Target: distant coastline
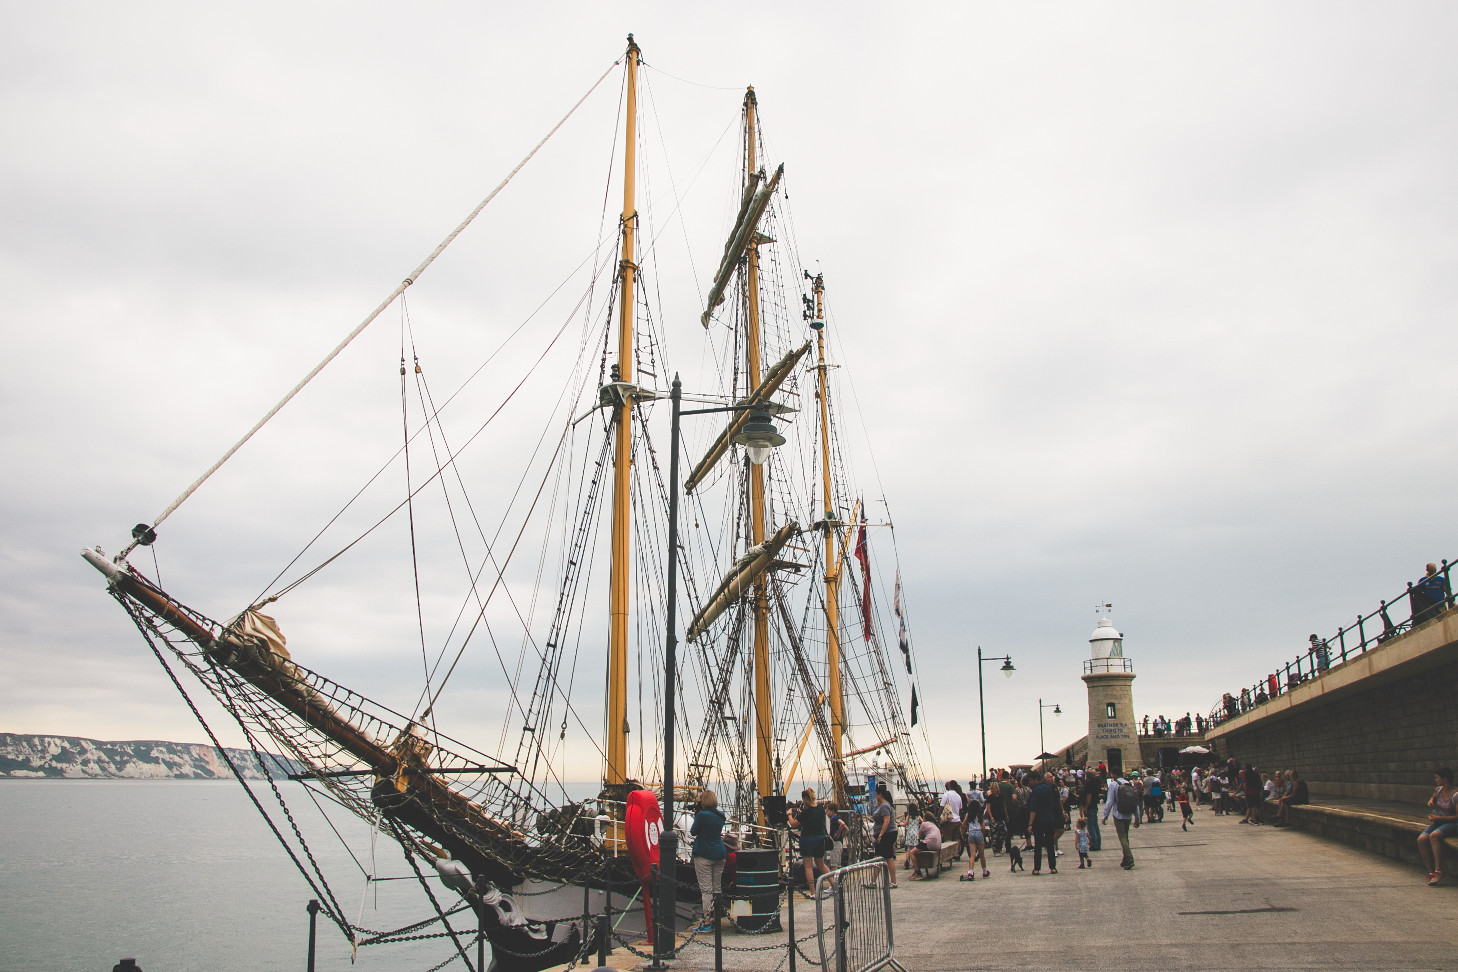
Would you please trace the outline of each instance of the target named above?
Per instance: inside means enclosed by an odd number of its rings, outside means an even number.
[[[84,738],[41,734],[0,733],[0,779],[201,780],[232,779],[233,774],[217,748],[210,745],[151,740],[103,741]],[[245,778],[260,780],[265,777],[254,754],[249,750],[227,749],[226,753]],[[277,762],[277,775],[289,773],[292,767]]]

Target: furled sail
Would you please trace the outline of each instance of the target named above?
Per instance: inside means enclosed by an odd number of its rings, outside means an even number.
[[[749,411],[739,411],[712,444],[704,456],[696,465],[684,484],[684,492],[692,492],[727,451],[730,443],[748,419]],[[799,348],[788,353],[770,369],[768,374],[760,384],[741,404],[753,404],[765,402],[776,392],[810,348],[808,340]]]
[[[763,173],[755,173],[745,191],[736,225],[726,244],[722,260],[706,302],[706,308],[701,317],[701,324],[707,329],[712,312],[723,300],[724,291],[734,271],[752,238],[785,169],[782,163],[767,184],[755,189],[764,178]]]
[[[738,559],[694,618],[687,631],[686,640],[693,641],[703,634],[723,613],[738,598],[772,566],[778,553],[791,538],[799,533],[798,523],[792,520],[763,543],[750,548]]]

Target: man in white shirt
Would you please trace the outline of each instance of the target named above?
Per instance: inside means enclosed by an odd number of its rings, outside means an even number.
[[[941,800],[941,806],[946,807],[950,806],[952,819],[960,820],[962,815],[963,801],[961,794],[955,790],[953,781],[947,781]]]
[[[1135,864],[1129,841],[1129,832],[1131,821],[1135,828],[1140,827],[1140,798],[1128,779],[1121,777],[1109,783],[1107,797],[1101,815],[1102,821],[1106,823],[1112,812],[1118,837],[1123,853],[1121,867],[1127,870],[1132,869]],[[1119,793],[1122,788],[1125,794],[1124,807],[1120,807]]]

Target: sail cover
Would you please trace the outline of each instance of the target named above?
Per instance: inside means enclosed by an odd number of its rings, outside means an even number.
[[[723,300],[723,295],[734,270],[750,244],[754,234],[783,173],[784,168],[782,163],[768,184],[756,189],[758,182],[764,178],[763,173],[756,173],[746,188],[736,224],[726,244],[720,267],[717,273],[706,302],[706,308],[701,317],[701,324],[707,329],[712,312]]]

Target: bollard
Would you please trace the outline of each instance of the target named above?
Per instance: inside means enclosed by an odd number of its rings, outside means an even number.
[[[484,972],[486,967],[484,961],[484,951],[486,938],[484,930],[484,912],[478,899],[477,905],[478,925],[477,952],[477,968],[478,972]]]
[[[306,966],[307,972],[315,972],[316,942],[316,927],[317,915],[320,909],[318,899],[310,899],[306,907],[309,915],[309,930],[307,960]]]
[[[793,885],[786,885],[786,902],[785,906],[788,943],[789,972],[796,972],[796,943],[794,917],[795,906]],[[813,897],[815,893],[815,885],[812,881],[809,888]]]
[[[609,937],[611,933],[610,915],[605,911],[600,920],[600,933],[598,957],[598,964],[600,968],[606,966],[609,953]]]

